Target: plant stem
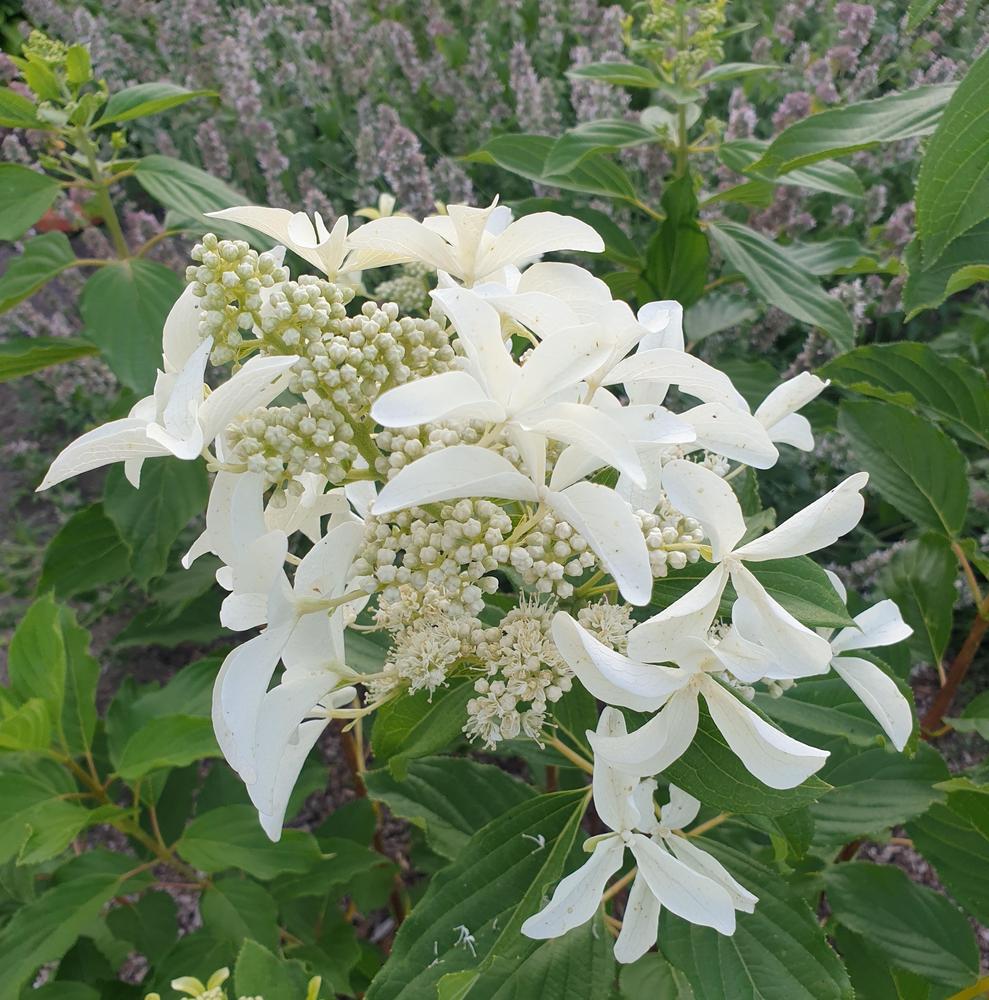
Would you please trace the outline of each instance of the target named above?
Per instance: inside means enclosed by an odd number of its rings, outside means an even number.
[[[952,541],[952,548],[959,562],[961,568],[965,577],[974,601],[977,607],[982,605],[983,600],[983,596],[978,582],[971,565],[959,543]]]
[[[568,747],[556,737],[552,737],[546,741],[550,745],[575,766],[589,774],[593,774],[593,764],[585,758]]]
[[[971,665],[989,626],[989,596],[976,608],[976,616],[962,646],[949,669],[947,678],[921,722],[922,735],[926,739],[930,739],[932,734],[941,727],[944,715],[950,709],[959,688]]]
[[[601,898],[601,903],[606,903],[616,896],[634,880],[637,874],[637,867],[633,867],[629,872],[610,887],[604,892]]]
[[[949,997],[948,1000],[977,1000],[977,998],[985,996],[989,989],[989,976],[984,976],[971,986],[964,989]]]
[[[129,259],[130,252],[109,191],[109,186],[112,180],[105,175],[97,155],[97,149],[84,127],[80,126],[74,134],[73,141],[85,158],[93,181],[94,199],[110,234],[117,255],[122,259]]]
[[[731,817],[731,813],[722,813],[688,831],[687,836],[692,838],[701,836],[724,822]]]

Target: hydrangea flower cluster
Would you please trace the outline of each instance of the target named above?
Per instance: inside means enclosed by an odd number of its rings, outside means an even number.
[[[781,384],[753,411],[725,374],[685,352],[680,305],[652,302],[635,313],[585,268],[540,258],[556,251],[600,252],[604,246],[593,228],[576,219],[544,212],[519,218],[496,204],[484,209],[458,205],[422,221],[390,214],[351,231],[343,218],[328,233],[320,218],[254,206],[217,213],[279,241],[277,249],[259,255],[243,243],[207,236],[194,248],[188,286],[163,328],[163,363],[153,392],[126,417],[90,431],[56,457],[41,488],[118,460],[135,486],[144,460],[164,455],[206,462],[215,475],[203,533],[185,558],[186,565],[208,551],[219,558],[223,625],[252,634],[223,663],[214,689],[213,716],[220,749],[245,782],[266,833],[278,839],[291,789],[311,748],[332,719],[356,721],[397,697],[427,698],[450,684],[470,685],[463,732],[489,749],[514,739],[551,739],[554,708],[579,684],[603,706],[592,745],[594,807],[609,833],[590,839],[588,864],[562,881],[546,907],[522,927],[532,937],[554,937],[590,917],[629,848],[638,868],[615,954],[631,962],[654,944],[660,906],[727,935],[756,902],[715,859],[682,834],[701,804],[671,785],[666,807],[655,804],[656,777],[687,751],[698,728],[701,701],[729,747],[756,778],[775,789],[793,788],[821,768],[828,753],[785,735],[749,704],[756,689],[778,695],[800,678],[837,672],[901,750],[912,731],[912,711],[892,679],[857,650],[897,642],[910,634],[894,604],[884,600],[834,636],[812,630],[787,611],[759,580],[760,563],[807,555],[832,544],[860,521],[866,474],[856,474],[764,535],[747,523],[731,482],[741,471],[772,467],[782,446],[812,449],[811,425],[797,411],[826,387],[807,372]],[[364,271],[394,266],[434,283],[425,315],[405,316],[397,303],[356,302]],[[362,672],[347,662],[346,630],[384,635],[387,651],[377,672]],[[671,604],[653,603],[655,580],[691,568],[691,582]],[[283,260],[287,248],[320,272],[291,278]],[[212,391],[203,380],[208,358],[233,371]],[[631,732],[621,709],[646,715]]]

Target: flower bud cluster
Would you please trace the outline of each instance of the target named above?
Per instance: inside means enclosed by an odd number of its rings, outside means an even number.
[[[636,512],[645,537],[653,578],[665,578],[670,571],[682,570],[689,564],[696,563],[701,555],[699,549],[705,535],[698,521],[685,517],[664,499],[653,513],[640,510]]]
[[[430,308],[429,284],[430,270],[423,263],[411,262],[400,267],[396,276],[380,283],[374,288],[374,294],[378,301],[395,302],[403,313],[428,313]]]
[[[192,248],[191,257],[197,263],[186,268],[186,280],[193,285],[193,294],[202,299],[199,327],[202,337],[213,336],[214,344],[211,361],[218,366],[236,360],[245,338],[253,339],[252,332],[259,322],[263,301],[263,291],[287,280],[290,273],[273,253],[257,253],[243,240],[221,240],[211,232]]]
[[[479,443],[487,426],[481,421],[445,421],[434,423],[428,423],[402,428],[384,428],[376,434],[376,445],[383,454],[375,461],[375,471],[387,481],[412,461],[426,454],[456,445],[475,445]]]
[[[462,499],[456,503],[442,505],[437,518],[422,508],[412,508],[381,517],[370,517],[366,523],[365,544],[353,563],[352,578],[354,585],[368,592],[379,591],[384,602],[398,602],[402,597],[401,587],[408,585],[423,593],[428,592],[444,603],[440,610],[446,614],[479,614],[484,606],[484,595],[497,591],[498,581],[491,573],[507,562],[509,553],[505,540],[512,532],[512,519],[496,504],[482,499]]]
[[[597,565],[597,559],[583,536],[569,523],[550,511],[511,548],[504,552],[498,551],[496,555],[505,559],[518,574],[523,584],[537,593],[567,599],[574,594],[573,581]]]

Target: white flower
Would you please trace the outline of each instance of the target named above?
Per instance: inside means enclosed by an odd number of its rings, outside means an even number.
[[[269,833],[280,828],[285,806],[306,755],[327,721],[326,711],[352,700],[357,692],[340,684],[357,676],[345,663],[343,609],[347,577],[355,555],[363,540],[363,527],[352,520],[338,525],[314,546],[297,567],[291,585],[284,572],[285,536],[278,531],[262,536],[242,563],[233,565],[234,593],[225,601],[226,619],[243,628],[268,620],[268,629],[228,654],[217,677],[213,696],[213,719],[219,745],[229,763],[241,775]],[[238,592],[239,576],[262,583],[271,580],[267,597],[244,590]],[[286,668],[279,685],[268,691],[279,658]]]
[[[905,622],[896,604],[887,598],[854,617],[854,624],[839,631],[831,639],[831,647],[834,653],[830,665],[852,689],[889,736],[897,750],[902,751],[913,729],[913,716],[910,705],[894,681],[878,666],[866,659],[845,654],[859,650],[891,645],[909,638],[913,631]],[[834,574],[829,571],[828,575],[843,601],[846,596],[845,588]]]
[[[809,420],[795,412],[817,397],[830,384],[809,372],[804,372],[774,388],[756,409],[754,416],[766,429],[772,441],[788,444],[801,450],[810,451],[815,446]]]
[[[750,912],[757,900],[733,879],[717,861],[695,847],[681,848],[670,824],[677,821],[676,813],[662,825],[656,823],[650,793],[654,783],[641,783],[596,759],[593,778],[593,800],[598,817],[612,832],[586,842],[585,850],[594,845],[589,861],[559,883],[548,905],[522,924],[522,933],[535,940],[557,937],[589,920],[596,911],[608,881],[622,866],[626,848],[630,850],[638,867],[614,953],[617,960],[626,964],[642,956],[657,940],[659,915],[662,905],[687,921],[730,935],[735,931],[735,908]],[[624,718],[616,709],[605,708],[596,729],[599,737],[620,738],[625,732]],[[678,800],[678,807],[686,819],[685,800]]]
[[[256,206],[241,206],[208,213],[208,217],[237,223],[267,235],[315,267],[331,280],[342,284],[353,285],[357,282],[357,276],[351,273],[357,270],[349,261],[345,267],[349,221],[345,215],[338,218],[332,229],[328,231],[319,213],[314,213],[312,219],[303,212],[293,213],[285,209]]]
[[[588,482],[558,483],[555,489],[545,486],[545,473],[537,471],[535,478],[526,477],[501,455],[477,446],[457,445],[427,454],[406,466],[383,487],[371,510],[378,515],[438,501],[468,497],[488,497],[542,503],[582,535],[628,601],[641,605],[648,603],[652,589],[652,577],[645,540],[631,507],[613,490],[603,485]],[[532,458],[534,466],[540,461],[545,470],[545,448],[544,444],[540,455]]]
[[[139,485],[141,467],[146,458],[170,455],[187,460],[195,459],[242,411],[266,405],[286,388],[290,378],[289,369],[298,360],[297,356],[252,358],[228,381],[209,395],[202,379],[213,341],[208,337],[189,357],[178,373],[159,371],[153,394],[135,404],[128,417],[110,422],[83,435],[63,450],[55,459],[38,489],[43,490],[78,474],[116,462],[124,462],[127,477],[135,487]]]
[[[640,777],[661,772],[686,752],[695,735],[699,719],[698,698],[703,697],[713,719],[731,749],[754,776],[773,788],[793,788],[822,767],[829,754],[792,739],[765,721],[715,678],[730,668],[719,655],[720,645],[712,648],[705,638],[710,610],[688,611],[671,606],[671,610],[682,611],[657,624],[654,618],[644,637],[645,624],[633,629],[628,638],[629,656],[623,655],[602,644],[565,612],[558,612],[553,622],[553,636],[559,651],[586,689],[605,703],[658,714],[631,735],[609,736],[591,735],[594,751],[614,766]],[[709,578],[702,585],[710,591]],[[678,667],[662,665],[674,661]]]
[[[831,545],[859,522],[865,505],[860,492],[868,481],[867,473],[857,473],[771,531],[743,545],[738,544],[746,532],[744,516],[730,484],[706,468],[688,461],[676,460],[663,466],[662,485],[672,506],[698,521],[711,543],[711,559],[717,566],[704,583],[719,598],[730,578],[738,598],[732,610],[732,621],[740,637],[764,647],[769,655],[758,676],[775,677],[806,676],[826,672],[831,656],[830,645],[821,636],[804,626],[774,600],[745,564],[801,556]],[[649,623],[644,623],[640,636],[649,635]],[[661,614],[654,621],[663,621]]]
[[[559,250],[602,252],[604,242],[593,228],[577,219],[548,212],[536,213],[512,222],[510,210],[497,204],[497,200],[487,208],[481,209],[460,205],[448,205],[446,215],[430,216],[421,223],[409,218],[393,216],[368,222],[351,235],[349,244],[355,251],[348,264],[353,268],[362,269],[419,261],[459,279],[467,286],[487,280],[498,280],[504,268],[523,264],[548,252]]]

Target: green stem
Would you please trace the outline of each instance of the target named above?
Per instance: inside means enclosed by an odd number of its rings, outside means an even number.
[[[94,184],[94,200],[108,230],[117,255],[122,259],[129,259],[130,252],[108,188],[114,179],[106,176],[97,156],[97,148],[83,127],[80,126],[75,133],[73,141],[85,158]]]

